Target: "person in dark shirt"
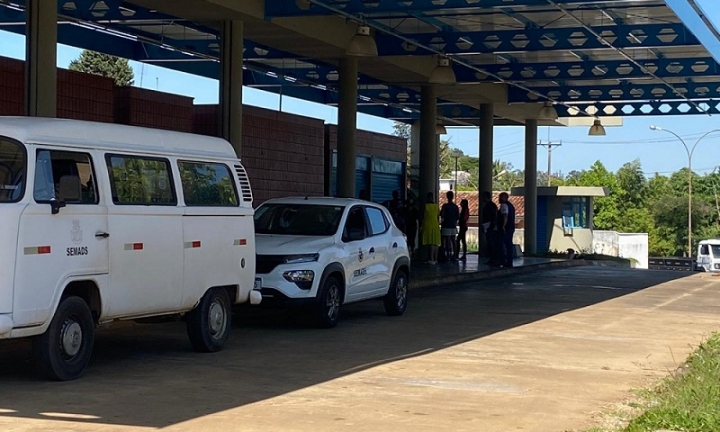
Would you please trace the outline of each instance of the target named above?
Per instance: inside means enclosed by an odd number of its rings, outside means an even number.
[[[498,220],[498,231],[500,235],[501,245],[499,249],[501,252],[501,258],[500,265],[507,267],[513,267],[514,251],[513,237],[515,229],[515,208],[509,200],[509,194],[502,192],[499,197],[500,206]]]
[[[489,257],[487,264],[492,265],[499,263],[498,248],[499,247],[496,227],[498,215],[498,209],[496,205],[492,200],[492,194],[488,191],[484,191],[481,196],[482,211],[481,214],[481,229],[485,236],[487,245],[487,249]]]
[[[399,192],[396,190],[392,192],[392,199],[385,202],[383,204],[389,211],[393,220],[395,224],[403,233],[407,234],[405,223],[405,219],[404,204],[399,196]]]
[[[470,214],[469,207],[469,203],[467,199],[463,199],[460,204],[459,229],[456,245],[455,258],[462,261],[466,261],[467,248],[467,241],[466,236],[468,229],[468,223]],[[462,257],[459,256],[461,248],[463,253]]]
[[[448,259],[455,260],[455,255],[454,251],[457,232],[457,228],[459,217],[459,207],[453,202],[454,198],[454,193],[450,191],[446,193],[447,202],[441,207],[441,228],[442,244],[445,254]]]
[[[414,198],[410,197],[407,202],[407,204],[404,208],[404,220],[405,224],[408,248],[412,257],[412,255],[416,248],[416,241],[418,230],[418,226],[420,218],[420,212],[417,203]]]

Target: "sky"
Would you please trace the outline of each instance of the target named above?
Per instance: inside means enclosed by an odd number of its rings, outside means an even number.
[[[625,117],[623,127],[607,127],[607,137],[589,137],[587,127],[541,127],[537,135],[542,142],[550,141],[563,144],[552,151],[552,171],[566,174],[574,170],[588,169],[598,159],[611,170],[616,170],[625,163],[639,159],[647,176],[657,173],[668,174],[687,166],[687,154],[681,142],[666,132],[650,131],[650,125],[656,125],[681,135],[691,148],[701,134],[720,127],[720,116],[690,115],[682,116]],[[218,103],[218,81],[135,62],[131,62],[135,75],[135,86],[193,97],[197,104]],[[494,158],[510,163],[517,169],[524,168],[524,127],[496,127],[494,133],[495,139]],[[711,134],[699,143],[693,158],[693,170],[701,173],[714,171],[720,164],[720,132]],[[302,101],[285,96],[282,100],[282,111],[318,118],[333,124],[337,123],[337,108]],[[458,148],[468,155],[477,156],[479,136],[477,128],[448,128],[448,136],[441,137],[450,141],[452,147]],[[0,31],[0,56],[25,59],[25,37]],[[280,96],[246,87],[243,93],[244,104],[279,110]],[[357,128],[384,133],[392,133],[392,121],[359,113]],[[697,0],[710,19],[720,28],[720,0]],[[80,54],[81,50],[63,45],[58,45],[58,66],[64,68]],[[547,152],[543,147],[538,149],[538,168],[545,171]]]

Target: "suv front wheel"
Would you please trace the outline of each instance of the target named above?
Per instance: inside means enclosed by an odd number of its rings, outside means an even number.
[[[392,281],[390,288],[384,298],[384,306],[387,314],[391,316],[398,316],[403,314],[406,310],[408,297],[408,277],[406,272],[402,269],[397,271]]]
[[[329,276],[324,282],[320,290],[318,298],[317,319],[319,328],[332,328],[336,326],[339,320],[342,306],[343,296],[341,282],[334,276]]]

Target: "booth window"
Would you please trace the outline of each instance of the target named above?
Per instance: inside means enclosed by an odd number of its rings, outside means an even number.
[[[585,228],[589,228],[588,213],[589,215],[588,199],[585,197],[572,197],[563,204],[563,228],[573,228],[578,229]]]

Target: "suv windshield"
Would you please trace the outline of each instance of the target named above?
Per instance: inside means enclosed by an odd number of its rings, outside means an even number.
[[[26,154],[24,148],[19,143],[0,136],[0,203],[10,203],[19,201],[23,197],[25,185],[26,167]]]
[[[339,206],[307,205],[296,204],[270,204],[260,206],[254,216],[256,234],[292,235],[309,236],[333,236],[337,231],[345,207]]]

